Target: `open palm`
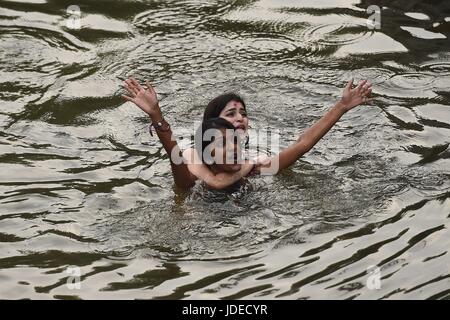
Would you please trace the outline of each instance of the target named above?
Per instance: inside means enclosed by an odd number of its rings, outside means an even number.
[[[160,111],[156,92],[149,82],[146,82],[147,88],[142,87],[137,80],[132,77],[124,81],[124,87],[128,92],[129,95],[122,95],[123,98],[134,103],[141,109],[149,115],[151,116]]]
[[[362,80],[356,87],[352,89],[353,85],[353,78],[347,84],[343,92],[342,97],[340,101],[345,107],[346,111],[347,111],[361,104],[366,103],[371,101],[370,95],[372,90],[371,83],[366,80]]]

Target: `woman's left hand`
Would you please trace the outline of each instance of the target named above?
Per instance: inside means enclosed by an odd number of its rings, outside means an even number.
[[[365,80],[360,81],[360,82],[356,87],[352,89],[353,85],[353,78],[347,84],[343,92],[343,96],[340,100],[340,103],[343,108],[345,112],[348,111],[361,104],[370,102],[372,100],[370,97],[372,90],[372,85],[369,81]]]

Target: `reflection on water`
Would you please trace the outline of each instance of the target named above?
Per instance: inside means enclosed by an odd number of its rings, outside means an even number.
[[[450,6],[445,0],[431,4],[406,1],[272,1],[77,1],[83,13],[80,30],[66,28],[68,1],[10,1],[0,4],[0,160],[2,167],[0,178],[0,296],[11,298],[285,298],[364,298],[372,299],[449,298],[450,278],[449,268],[450,156],[450,54],[448,38],[450,33]],[[374,82],[375,104],[350,111],[312,151],[278,177],[252,177],[240,188],[227,192],[210,192],[199,185],[186,194],[173,190],[169,164],[160,144],[148,135],[146,120],[141,111],[120,99],[119,78],[130,75],[155,82],[163,110],[180,137],[200,118],[207,100],[227,90],[239,91],[246,99],[253,128],[283,128],[283,146],[293,141],[300,131],[319,118],[337,99],[347,78],[369,78]],[[381,29],[368,30],[366,8],[373,3],[383,7]],[[81,290],[69,290],[66,285],[68,265],[81,267]],[[372,267],[379,267],[381,288],[373,291],[366,285]]]

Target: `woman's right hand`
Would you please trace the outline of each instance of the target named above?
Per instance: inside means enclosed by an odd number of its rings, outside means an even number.
[[[123,87],[127,90],[129,95],[121,95],[125,100],[130,101],[137,105],[141,109],[145,112],[154,120],[161,117],[161,111],[158,102],[157,95],[154,89],[148,81],[146,81],[147,88],[142,87],[136,79],[130,77],[124,81]]]
[[[254,165],[252,169],[249,173],[249,176],[252,176],[257,175],[261,173],[261,167],[268,166],[269,166],[271,162],[271,158],[269,156],[265,155],[261,155],[259,156],[254,158],[250,161],[255,164]]]
[[[339,104],[340,108],[342,108],[344,112],[346,112],[361,104],[370,102],[371,100],[370,96],[372,91],[372,84],[367,80],[363,80],[353,89],[353,77],[347,84],[343,92],[342,98],[340,99]]]

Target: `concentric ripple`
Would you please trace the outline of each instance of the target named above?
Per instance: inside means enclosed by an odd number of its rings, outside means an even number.
[[[348,23],[342,24],[334,24],[318,25],[307,28],[301,33],[301,38],[310,43],[315,43],[319,45],[330,46],[340,46],[358,42],[369,37],[372,33],[366,26],[360,25],[356,25]]]

